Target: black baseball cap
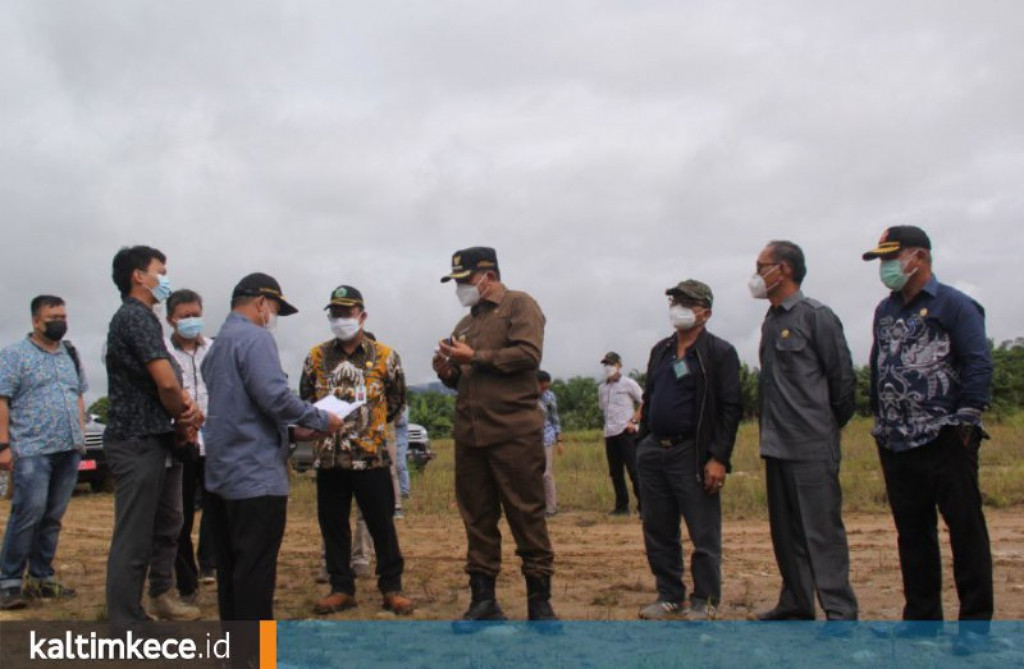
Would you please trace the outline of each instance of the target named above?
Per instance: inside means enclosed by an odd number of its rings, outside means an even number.
[[[621,356],[617,353],[613,351],[609,351],[601,360],[601,364],[621,364],[622,362]]]
[[[485,270],[492,270],[499,271],[497,261],[495,248],[487,247],[471,247],[454,252],[452,259],[452,268],[450,273],[441,278],[441,282],[446,282],[452,279],[462,279],[471,275],[474,271]]]
[[[280,305],[279,316],[286,316],[295,314],[298,310],[285,299],[282,293],[280,285],[276,279],[266,273],[252,273],[243,278],[235,287],[232,293],[232,299],[240,297],[256,297],[263,296],[274,300]]]
[[[713,294],[711,289],[708,285],[696,280],[688,279],[678,283],[677,285],[666,289],[666,295],[676,297],[683,297],[694,301],[703,303],[710,309],[713,304]]]
[[[920,227],[905,225],[889,227],[883,234],[875,248],[863,254],[862,258],[866,261],[895,255],[906,248],[922,248],[930,250],[931,246],[930,239]]]
[[[352,286],[344,285],[340,285],[331,292],[329,304],[324,309],[326,310],[333,306],[349,307],[354,306],[364,307],[364,302],[363,297],[360,291]]]

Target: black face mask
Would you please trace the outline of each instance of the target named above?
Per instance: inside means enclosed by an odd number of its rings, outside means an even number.
[[[57,320],[53,321],[49,321],[44,324],[44,336],[51,341],[58,342],[63,338],[67,331],[67,322],[63,320]]]

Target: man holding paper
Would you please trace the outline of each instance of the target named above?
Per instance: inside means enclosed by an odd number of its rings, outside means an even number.
[[[336,432],[343,426],[340,416],[317,408],[296,398],[289,388],[271,331],[278,317],[291,315],[298,311],[284,299],[279,283],[270,275],[255,273],[243,278],[232,291],[232,309],[200,368],[207,385],[209,413],[204,429],[207,462],[205,485],[209,494],[203,511],[210,523],[216,555],[219,612],[222,620],[272,620],[278,554],[284,533],[289,487],[286,463],[289,450],[289,425],[295,438],[309,439],[315,434]]]
[[[314,613],[327,614],[356,607],[355,574],[351,566],[351,505],[354,497],[361,511],[376,550],[378,584],[384,609],[399,615],[410,614],[415,608],[414,602],[402,594],[402,576],[404,565],[393,520],[395,497],[390,471],[391,459],[387,446],[387,425],[398,417],[405,403],[406,385],[400,358],[394,350],[366,335],[363,330],[367,315],[362,294],[354,287],[343,285],[332,291],[326,310],[333,338],[312,348],[306,359],[300,381],[300,395],[302,399],[332,406],[332,411],[347,412],[341,432],[317,440],[314,447],[317,488],[318,516],[324,541],[331,592],[314,604]]]

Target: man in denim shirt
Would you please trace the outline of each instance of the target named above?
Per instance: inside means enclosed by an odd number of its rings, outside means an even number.
[[[931,242],[924,231],[914,226],[894,226],[887,230],[876,247],[863,255],[864,260],[881,259],[880,278],[892,292],[876,308],[873,327],[874,339],[871,355],[871,404],[875,419],[874,431],[896,528],[905,595],[904,620],[942,621],[943,615],[941,597],[941,567],[936,506],[948,525],[954,561],[954,577],[960,602],[959,620],[991,620],[994,611],[992,560],[978,479],[979,449],[982,436],[981,417],[990,400],[992,363],[985,331],[984,310],[977,302],[954,288],[938,282],[931,269]],[[939,625],[900,628],[937,634]]]
[[[200,369],[207,385],[209,413],[203,432],[206,448],[206,488],[209,494],[206,508],[215,545],[219,612],[222,620],[273,620],[273,601],[278,554],[284,533],[289,485],[286,464],[289,445],[289,425],[302,426],[292,428],[294,440],[308,440],[319,434],[336,432],[342,427],[342,418],[301,401],[288,386],[272,331],[278,318],[298,312],[284,297],[277,281],[267,274],[255,273],[245,277],[234,287],[230,311]]]
[[[75,595],[74,590],[64,587],[57,581],[52,563],[56,552],[62,519],[76,482],[80,453],[84,446],[84,393],[88,388],[71,344],[60,343],[68,327],[64,300],[55,296],[43,295],[32,300],[31,307],[33,330],[27,337],[3,350],[0,358],[0,463],[12,455],[15,462],[13,481],[14,493],[0,560],[0,610],[24,608],[22,578],[27,564],[29,573],[23,588],[26,595],[44,597],[66,597]]]

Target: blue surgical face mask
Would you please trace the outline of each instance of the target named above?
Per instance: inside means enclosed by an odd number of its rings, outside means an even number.
[[[888,288],[893,291],[899,291],[903,289],[910,277],[916,270],[908,274],[905,270],[903,261],[898,259],[893,259],[881,260],[879,271],[881,282]]]
[[[158,282],[156,286],[149,288],[157,302],[164,302],[171,294],[173,292],[170,281],[166,275],[158,274],[157,277]]]
[[[203,327],[203,319],[200,317],[181,318],[177,323],[176,328],[178,333],[182,338],[191,340],[196,338],[201,334]]]

